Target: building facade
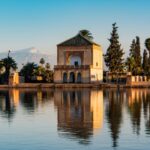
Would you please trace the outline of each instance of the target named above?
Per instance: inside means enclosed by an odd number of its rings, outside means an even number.
[[[77,34],[76,36],[68,40],[57,45],[57,64],[54,68],[54,82],[57,83],[89,83],[93,82],[102,81],[103,79],[103,55],[102,51],[101,46],[91,41],[84,37],[80,34]]]

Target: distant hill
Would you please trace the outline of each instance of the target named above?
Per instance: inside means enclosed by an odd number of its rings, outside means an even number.
[[[30,48],[20,50],[12,51],[10,52],[10,56],[14,58],[16,61],[18,65],[18,69],[19,71],[22,67],[22,65],[27,63],[28,62],[34,62],[38,64],[39,64],[40,59],[43,58],[45,59],[45,62],[49,62],[50,63],[52,68],[53,68],[53,67],[56,63],[56,55],[53,54],[53,55],[43,53],[39,52],[36,48],[32,47]],[[9,52],[1,52],[0,55],[0,59],[7,57],[8,53]]]

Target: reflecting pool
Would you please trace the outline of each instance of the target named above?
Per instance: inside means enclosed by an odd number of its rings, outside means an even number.
[[[82,149],[87,150],[110,150],[114,149],[123,150],[149,150],[150,136],[150,89],[122,89],[118,90],[114,89],[63,89],[57,89],[53,90],[47,89],[18,89],[4,90],[0,89],[0,150],[67,150],[78,150]]]

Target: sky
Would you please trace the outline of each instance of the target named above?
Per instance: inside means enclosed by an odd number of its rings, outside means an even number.
[[[118,27],[118,31],[120,38],[120,42],[127,56],[130,45],[132,40],[135,36],[139,36],[141,39],[141,43],[142,51],[144,48],[144,40],[150,36],[150,0],[0,0],[0,52],[5,51],[12,50],[17,50],[31,47],[35,47],[42,52],[46,52],[50,54],[56,54],[56,45],[77,34],[79,30],[84,29],[88,29],[92,33],[94,37],[94,41],[101,45],[105,54],[107,48],[109,44],[108,38],[110,38],[110,33],[112,29],[112,23],[116,22]]]

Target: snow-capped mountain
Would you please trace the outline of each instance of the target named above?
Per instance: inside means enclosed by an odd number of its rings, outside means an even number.
[[[12,57],[14,58],[18,65],[18,69],[19,71],[22,67],[22,65],[27,63],[28,62],[35,62],[35,63],[39,64],[39,62],[41,58],[44,58],[46,63],[49,62],[52,68],[53,68],[53,67],[56,63],[56,56],[54,53],[53,55],[42,53],[35,48],[33,47],[29,48],[20,50],[11,51],[10,54],[11,58]],[[9,52],[1,52],[0,55],[0,59],[7,57],[8,53]]]

